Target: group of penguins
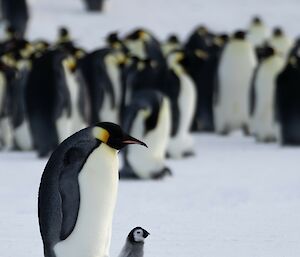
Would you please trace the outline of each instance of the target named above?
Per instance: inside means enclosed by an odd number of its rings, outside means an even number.
[[[225,135],[235,129],[242,129],[246,135],[253,135],[260,142],[278,141],[283,145],[300,145],[300,60],[300,40],[292,41],[281,28],[275,28],[272,33],[259,17],[255,17],[246,31],[236,31],[231,35],[214,33],[204,26],[197,27],[183,43],[175,34],[169,36],[166,41],[161,42],[151,33],[144,29],[137,29],[122,37],[115,31],[107,36],[105,47],[91,51],[87,51],[76,45],[67,28],[60,28],[56,42],[51,44],[43,39],[30,42],[22,37],[10,26],[6,28],[6,38],[0,45],[0,139],[2,149],[36,150],[40,157],[46,157],[66,138],[81,129],[101,121],[108,121],[121,125],[124,130],[148,144],[149,150],[128,148],[124,151],[121,178],[160,178],[172,173],[165,165],[166,156],[170,158],[184,158],[194,154],[192,132],[206,131]]]

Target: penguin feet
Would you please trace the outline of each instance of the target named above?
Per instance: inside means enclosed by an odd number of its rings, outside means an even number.
[[[168,167],[164,167],[161,171],[153,173],[151,177],[151,178],[156,180],[164,178],[166,176],[171,176],[173,175],[171,171]]]

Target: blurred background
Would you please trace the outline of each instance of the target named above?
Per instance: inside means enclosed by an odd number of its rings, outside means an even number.
[[[90,2],[83,0],[1,0],[0,47],[0,256],[7,257],[23,256],[34,257],[42,256],[42,243],[39,233],[37,214],[37,195],[41,174],[52,151],[67,137],[84,127],[102,121],[116,122],[132,135],[144,140],[150,146],[149,150],[129,148],[121,154],[121,179],[112,235],[111,256],[117,256],[131,227],[141,226],[151,233],[145,244],[145,256],[188,256],[298,257],[300,253],[300,176],[299,172],[300,136],[300,28],[300,2],[296,0],[281,1],[195,0],[109,0]]]

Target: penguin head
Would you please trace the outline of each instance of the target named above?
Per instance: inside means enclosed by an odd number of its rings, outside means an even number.
[[[69,42],[70,40],[70,35],[69,30],[65,27],[61,27],[58,32],[58,42],[60,43]]]
[[[236,31],[233,36],[234,39],[239,40],[244,40],[246,36],[246,32],[244,31],[238,30],[240,31]]]
[[[252,23],[254,25],[261,25],[262,24],[262,20],[259,16],[255,16],[254,18],[253,16]]]
[[[283,30],[279,27],[275,27],[273,31],[273,37],[282,37],[284,34]]]
[[[147,147],[147,145],[143,142],[127,134],[123,131],[119,125],[109,122],[99,122],[93,129],[93,136],[98,140],[114,149],[119,150],[126,146],[130,144],[138,144]]]
[[[134,243],[143,243],[146,238],[151,234],[141,227],[137,227],[133,229],[132,229],[129,234],[127,238],[128,238],[129,242]]]

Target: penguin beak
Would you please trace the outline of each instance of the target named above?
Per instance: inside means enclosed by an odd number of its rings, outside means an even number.
[[[148,146],[143,142],[135,138],[125,134],[123,137],[122,142],[124,145],[133,144],[138,144],[144,146],[148,148]]]
[[[143,237],[146,238],[151,234],[145,230],[143,230]]]

